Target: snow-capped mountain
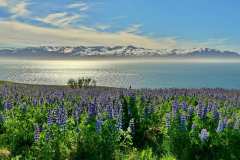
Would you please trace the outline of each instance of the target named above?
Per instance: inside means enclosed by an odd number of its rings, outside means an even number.
[[[160,50],[142,48],[133,46],[116,46],[112,47],[100,46],[94,46],[88,47],[90,46],[68,47],[58,47],[48,46],[44,46],[42,47],[32,47],[13,49],[4,49],[0,50],[0,55],[19,56],[23,55],[26,56],[68,56],[70,57],[75,56],[73,57],[80,56],[116,56],[120,57],[131,56],[201,56],[240,56],[240,54],[236,52],[228,51],[223,51],[215,49],[205,48],[182,49],[158,49]]]

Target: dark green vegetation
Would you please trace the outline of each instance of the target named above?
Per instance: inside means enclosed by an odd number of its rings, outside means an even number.
[[[9,84],[13,82],[7,81],[1,81],[0,79],[0,85],[7,84]]]
[[[0,155],[1,159],[54,159],[58,160],[69,159],[127,159],[146,160],[155,159],[212,160],[226,159],[227,160],[240,160],[240,120],[240,92],[236,90],[208,89],[166,89],[150,90],[146,89],[138,90],[134,90],[100,87],[90,87],[82,89],[72,89],[68,87],[52,86],[42,86],[4,83],[0,87]]]
[[[78,80],[70,79],[68,80],[67,85],[71,87],[72,88],[76,88],[91,87],[95,87],[96,85],[96,81],[90,78],[86,78],[82,77],[84,78],[78,78]]]

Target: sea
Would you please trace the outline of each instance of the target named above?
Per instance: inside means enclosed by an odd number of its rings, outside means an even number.
[[[141,58],[86,58],[70,59],[34,58],[0,57],[0,80],[12,81],[16,82],[34,84],[61,85],[65,85],[70,78],[76,79],[83,77],[87,77],[97,80],[97,85],[101,86],[120,87],[127,88],[131,86],[133,88],[200,88],[215,88],[240,89],[240,59],[220,58]]]

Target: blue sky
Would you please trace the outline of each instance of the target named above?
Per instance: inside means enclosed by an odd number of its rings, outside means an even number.
[[[184,48],[207,47],[228,50],[240,51],[239,42],[240,44],[240,13],[239,9],[240,5],[240,1],[234,0],[147,0],[60,0],[0,0],[0,47],[14,47],[46,45],[66,45],[70,46],[83,45],[132,45],[150,48]]]

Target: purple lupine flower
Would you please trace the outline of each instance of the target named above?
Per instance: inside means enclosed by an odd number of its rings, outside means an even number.
[[[193,123],[191,127],[191,128],[193,131],[196,127],[197,126]]]
[[[112,119],[113,117],[113,108],[109,105],[108,104],[107,110],[109,119]]]
[[[53,124],[53,122],[52,111],[49,109],[48,111],[47,122],[49,126]]]
[[[80,116],[80,115],[82,111],[82,109],[80,105],[77,105],[75,108],[74,112],[73,110],[73,116],[76,122],[77,121],[78,123]]]
[[[50,133],[48,131],[45,135],[46,142],[47,141],[51,140],[50,139]]]
[[[50,100],[51,101],[49,96],[47,96],[46,99],[46,103],[49,104],[50,104]]]
[[[204,107],[203,108],[201,117],[204,118],[206,117],[208,111],[208,107],[206,106]]]
[[[65,111],[64,105],[60,105],[60,106],[57,111],[57,118],[56,123],[61,126],[65,125],[66,124],[67,116],[66,109]]]
[[[177,101],[174,101],[172,105],[172,113],[175,118],[178,110],[178,105]]]
[[[153,105],[149,105],[145,107],[144,110],[144,115],[145,117],[150,116],[153,112],[154,114],[154,109]]]
[[[131,93],[130,96],[130,101],[136,101],[136,97],[135,93]]]
[[[7,86],[4,86],[3,89],[2,93],[3,97],[6,97],[8,93],[7,88]]]
[[[33,103],[34,106],[37,106],[38,102],[39,101],[35,98],[34,98],[32,103]]]
[[[44,102],[44,98],[42,96],[40,99],[40,103],[42,106]]]
[[[118,117],[121,112],[121,108],[115,108],[113,111],[113,117],[116,118]]]
[[[4,109],[6,110],[10,110],[13,106],[12,102],[8,101],[4,102]]]
[[[62,91],[60,97],[60,99],[64,99],[65,95],[65,93],[66,92]]]
[[[122,120],[121,116],[120,116],[117,121],[117,122],[116,126],[118,130],[121,130],[123,126],[122,121]]]
[[[144,102],[145,102],[146,98],[144,95],[142,96],[141,97],[141,101]]]
[[[168,113],[166,115],[166,128],[168,128],[168,130],[171,126],[171,115],[172,114]]]
[[[214,108],[213,113],[213,118],[215,119],[219,119],[220,114],[219,113],[217,109],[218,108]]]
[[[199,135],[200,140],[203,142],[207,140],[209,136],[209,134],[207,130],[208,129],[202,129]]]
[[[90,105],[88,111],[89,116],[92,117],[97,115],[97,105],[94,103],[90,103]]]
[[[225,128],[226,128],[228,124],[228,120],[226,116],[223,121],[224,127]]]
[[[197,106],[197,113],[198,117],[202,118],[203,114],[203,107],[201,101]]]
[[[98,132],[98,134],[101,130],[103,123],[103,121],[101,120],[97,120],[96,123],[96,132]]]
[[[211,103],[208,103],[206,107],[207,107],[207,112],[210,112],[211,111],[213,107]]]
[[[51,111],[52,116],[52,120],[54,124],[57,120],[58,109],[56,108]]]
[[[186,102],[182,102],[182,109],[185,111],[187,111],[187,103]]]
[[[186,130],[186,116],[185,115],[181,115],[180,118],[180,128],[184,130]]]
[[[34,141],[37,142],[39,140],[40,136],[40,128],[38,124],[35,126],[34,139]]]
[[[224,128],[224,124],[223,120],[219,120],[217,130],[216,128],[216,132],[222,132],[223,131],[225,127]]]
[[[194,110],[192,106],[189,106],[188,110],[188,114],[190,118],[193,114]]]
[[[15,93],[14,97],[17,101],[18,97],[18,93]]]

